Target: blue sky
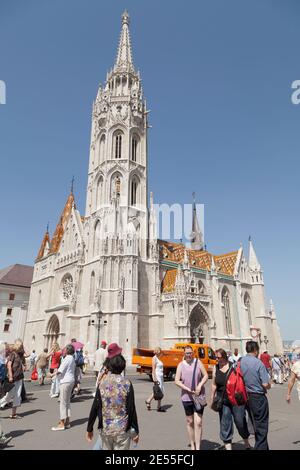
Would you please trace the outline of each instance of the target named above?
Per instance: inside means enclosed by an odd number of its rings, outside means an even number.
[[[8,103],[0,106],[0,154],[1,158],[0,199],[1,219],[0,242],[0,267],[15,263],[33,264],[48,221],[52,233],[69,192],[71,178],[75,175],[75,195],[78,208],[84,213],[87,178],[92,102],[96,95],[98,84],[104,81],[107,71],[114,63],[119,38],[121,14],[126,7],[131,17],[131,34],[134,62],[142,75],[144,92],[150,109],[149,154],[149,189],[153,190],[156,203],[190,203],[193,189],[197,194],[197,201],[205,204],[205,234],[208,251],[218,254],[238,249],[241,242],[247,250],[247,238],[251,234],[258,257],[264,269],[267,299],[273,298],[284,339],[300,338],[300,304],[298,292],[298,277],[300,229],[299,214],[299,171],[300,107],[291,103],[291,83],[300,78],[299,55],[300,32],[299,25],[300,3],[296,0],[227,0],[149,1],[133,0],[106,2],[98,0],[0,0],[0,79],[6,82]]]

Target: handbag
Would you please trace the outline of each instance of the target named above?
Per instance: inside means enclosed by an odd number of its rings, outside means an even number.
[[[159,382],[155,382],[153,386],[153,394],[154,400],[162,400],[164,396],[164,395],[160,387]]]
[[[224,388],[222,394],[218,396],[218,395],[215,396],[211,405],[211,409],[216,412],[220,412],[222,410],[223,406],[223,402],[226,389],[227,379],[228,381],[229,374],[232,368],[230,366],[227,372]]]
[[[7,393],[13,389],[15,385],[14,384],[14,383],[9,382],[9,381],[7,378],[0,382],[0,398],[4,397]]]
[[[38,373],[36,368],[35,367],[31,375],[31,380],[34,381],[38,379]]]
[[[203,386],[199,395],[192,394],[192,398],[194,403],[194,405],[196,412],[200,412],[207,404],[207,403],[205,395],[205,390]],[[194,392],[196,388],[196,378],[195,380],[196,371],[198,360],[196,359],[193,372],[192,383],[191,387]]]

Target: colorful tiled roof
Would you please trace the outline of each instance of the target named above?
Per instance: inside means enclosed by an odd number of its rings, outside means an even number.
[[[218,273],[233,276],[238,253],[238,251],[234,251],[226,254],[218,255],[214,255],[204,250],[193,250],[185,247],[182,243],[178,243],[160,240],[158,240],[160,252],[160,259],[161,261],[165,260],[173,262],[177,264],[181,264],[184,262],[185,252],[186,252],[190,267],[194,267],[209,271],[211,270],[212,258],[214,259],[215,265]],[[162,283],[162,292],[168,292],[174,290],[177,270],[175,269],[168,270]]]
[[[69,195],[61,215],[50,244],[50,248],[49,252],[52,253],[56,253],[59,249],[60,245],[64,232],[66,226],[70,216],[73,204],[75,204],[73,192],[71,191]],[[44,240],[43,240],[40,252],[42,249]],[[38,254],[38,258],[39,260],[39,256]],[[50,243],[50,238],[49,241]]]
[[[169,269],[171,270],[167,270],[167,271],[162,282],[161,288],[162,292],[170,292],[174,290],[175,286],[176,279],[177,273],[177,269]]]
[[[37,260],[43,258],[45,250],[47,243],[50,248],[50,238],[49,233],[47,230],[46,232],[43,239],[41,246],[38,253]]]

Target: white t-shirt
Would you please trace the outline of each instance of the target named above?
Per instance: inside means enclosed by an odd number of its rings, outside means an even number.
[[[74,382],[75,380],[75,366],[76,368],[75,360],[73,356],[74,355],[67,355],[62,361],[60,366],[58,370],[60,383],[67,383]]]
[[[228,360],[233,364],[239,360],[241,356],[238,354],[237,356],[233,354],[233,355],[230,356]]]
[[[107,356],[107,350],[103,348],[99,348],[97,351],[96,349],[95,356],[94,371],[98,372],[100,371]]]
[[[296,386],[298,394],[299,399],[300,401],[300,361],[297,361],[292,365],[291,370],[296,376]]]

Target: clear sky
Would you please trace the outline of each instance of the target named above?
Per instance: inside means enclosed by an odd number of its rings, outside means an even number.
[[[196,191],[197,201],[205,204],[205,240],[209,251],[219,254],[238,249],[241,242],[247,251],[247,240],[250,233],[264,273],[267,299],[273,298],[284,340],[300,338],[300,306],[298,280],[300,230],[299,213],[299,175],[300,107],[291,103],[291,83],[300,78],[299,56],[300,30],[299,26],[300,4],[299,0],[150,0],[113,0],[0,0],[0,80],[5,81],[7,89],[6,104],[0,106],[0,207],[1,211],[0,248],[0,268],[15,263],[33,264],[48,221],[52,233],[69,192],[71,178],[75,176],[75,194],[77,207],[84,214],[89,148],[92,104],[99,82],[104,82],[107,70],[114,64],[119,37],[122,11],[127,8],[131,17],[130,25],[134,63],[140,69],[152,127],[149,132],[149,187],[158,203],[190,203],[192,191]]]

